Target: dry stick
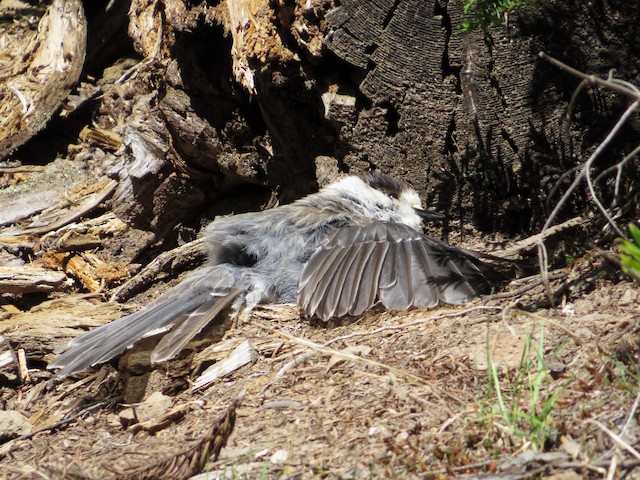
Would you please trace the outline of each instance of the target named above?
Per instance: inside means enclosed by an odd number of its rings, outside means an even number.
[[[548,218],[544,225],[541,233],[546,231],[568,198],[578,186],[583,177],[588,176],[588,171],[595,160],[618,132],[621,127],[630,116],[640,105],[640,100],[636,100],[625,112],[620,118],[614,127],[609,133],[605,139],[587,161],[584,163],[580,172],[564,194]],[[615,224],[611,225],[623,236],[625,236]],[[597,200],[594,192],[594,199]],[[605,218],[609,219],[608,214]],[[599,207],[601,206],[598,201]]]
[[[580,172],[563,195],[549,216],[542,229],[541,233],[545,232],[550,226],[556,216],[582,180],[585,177],[590,194],[595,204],[609,223],[621,237],[626,237],[622,231],[613,220],[597,197],[593,184],[590,171],[594,162],[619,131],[622,126],[640,105],[640,91],[634,86],[628,82],[612,79],[610,74],[608,79],[604,80],[593,75],[587,75],[542,52],[538,55],[556,66],[587,82],[597,84],[631,97],[635,100],[627,109],[604,140],[590,157],[583,165]],[[546,248],[542,240],[539,240],[538,247],[539,265],[547,294],[551,300],[550,284],[548,272],[548,256]]]
[[[605,80],[593,75],[588,75],[571,67],[556,59],[548,55],[544,52],[540,52],[539,56],[543,59],[549,62],[555,66],[577,77],[587,81],[593,83],[606,87],[618,92],[629,96],[633,99],[636,100],[640,99],[640,93],[636,87],[628,88],[629,82],[627,82],[616,80],[612,81],[611,79]]]
[[[640,460],[640,453],[625,441],[618,435],[603,424],[596,420],[587,419],[586,422],[594,424],[610,436],[615,442],[618,446],[623,448],[633,455],[637,460]]]
[[[532,282],[514,291],[497,294],[491,296],[491,300],[503,299],[517,297],[529,291],[544,283],[544,278],[538,278]],[[553,274],[548,276],[548,281],[554,281],[562,278],[566,278],[567,274],[563,272],[557,272]]]
[[[631,424],[631,420],[635,417],[638,407],[638,403],[640,403],[640,393],[638,393],[629,413],[627,416],[627,420],[624,424],[620,430],[620,438],[623,438],[626,434],[628,429]],[[620,452],[620,448],[617,444],[613,450],[613,454],[611,458],[611,463],[609,466],[609,470],[607,473],[607,480],[613,480],[618,469],[618,465],[620,461],[618,454]]]
[[[594,183],[598,183],[601,179],[609,174],[614,170],[617,170],[616,179],[614,189],[614,202],[616,201],[619,194],[619,190],[621,179],[622,174],[622,170],[627,163],[634,158],[640,154],[640,145],[627,155],[619,162],[615,165],[606,169],[598,175],[594,181]]]
[[[618,130],[625,122],[631,114],[635,112],[640,105],[640,99],[638,99],[628,108],[602,144],[590,158],[585,165],[584,168],[587,184],[594,203],[619,236],[626,238],[626,236],[611,217],[606,209],[602,204],[597,196],[591,175],[591,168],[593,163],[605,144],[616,135]]]
[[[640,403],[640,393],[638,393],[628,415],[624,425],[623,426],[620,431],[620,438],[625,436],[630,425],[635,416],[637,410]],[[612,465],[616,457],[615,453],[619,451],[618,445],[615,445],[604,454],[600,458],[601,461],[605,461],[606,458],[613,454]]]

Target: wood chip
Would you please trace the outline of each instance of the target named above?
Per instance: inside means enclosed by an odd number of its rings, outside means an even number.
[[[18,368],[18,373],[21,384],[29,383],[30,377],[28,370],[26,358],[26,354],[24,349],[21,348],[17,350]]]
[[[232,373],[244,366],[257,360],[258,354],[256,350],[248,340],[245,340],[225,359],[213,365],[203,372],[194,382],[193,389],[197,389],[205,387],[209,385],[216,380]]]

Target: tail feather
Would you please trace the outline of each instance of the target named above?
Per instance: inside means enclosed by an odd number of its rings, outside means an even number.
[[[72,340],[65,346],[64,350],[47,368],[61,368],[57,375],[63,377],[114,358],[143,337],[157,329],[168,327],[179,321],[179,331],[162,344],[162,359],[167,359],[176,354],[194,336],[242,291],[235,286],[236,280],[227,269],[223,267],[201,269],[190,277],[159,297],[151,304],[142,310],[126,316]],[[184,324],[192,317],[188,314],[202,311],[202,307],[206,309],[193,327]],[[172,348],[174,339],[177,346]]]
[[[171,331],[166,334],[160,341],[154,350],[151,356],[152,362],[160,362],[168,360],[172,358],[183,349],[192,338],[197,334],[241,293],[242,289],[234,289],[224,296],[215,296],[192,312],[176,321]]]

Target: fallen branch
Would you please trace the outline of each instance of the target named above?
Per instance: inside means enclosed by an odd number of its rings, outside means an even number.
[[[137,274],[128,281],[115,290],[111,297],[110,301],[122,301],[127,300],[153,282],[159,273],[166,271],[175,271],[180,267],[192,263],[197,260],[203,260],[205,255],[203,245],[205,241],[201,238],[176,248],[168,252],[164,252],[158,256]]]
[[[0,267],[0,293],[8,293],[19,294],[37,292],[44,292],[65,291],[70,289],[71,285],[71,280],[66,276],[64,272],[57,272],[29,266],[23,266],[21,267]]]

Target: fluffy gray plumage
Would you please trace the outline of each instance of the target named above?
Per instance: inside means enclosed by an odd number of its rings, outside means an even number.
[[[439,303],[461,304],[489,288],[486,277],[492,269],[463,251],[420,233],[424,215],[417,192],[386,175],[372,173],[359,176],[344,177],[320,191],[288,205],[257,213],[249,213],[217,219],[206,228],[205,239],[208,255],[208,264],[162,295],[144,309],[103,326],[71,341],[48,368],[61,368],[57,375],[64,376],[112,359],[147,334],[161,328],[171,328],[154,350],[151,361],[158,362],[172,358],[204,327],[225,308],[252,308],[259,303],[299,303],[307,315],[325,320],[346,315],[359,315],[378,303],[389,309],[402,310],[414,307],[433,307]]]

